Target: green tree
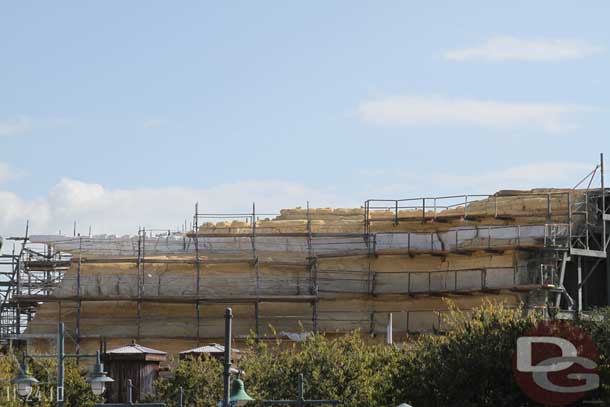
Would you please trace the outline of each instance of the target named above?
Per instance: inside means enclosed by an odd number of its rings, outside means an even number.
[[[56,394],[56,369],[57,365],[55,359],[34,359],[28,358],[28,367],[31,375],[41,382],[34,387],[31,404],[41,407],[54,407]],[[95,397],[91,391],[89,384],[85,382],[86,370],[76,365],[75,361],[67,361],[64,372],[65,384],[65,407],[92,407],[96,402],[101,402],[101,398]],[[14,387],[10,382],[17,372],[19,367],[17,356],[11,352],[0,356],[0,406],[5,407],[15,407],[25,405],[22,401],[15,396]]]
[[[536,317],[519,309],[509,309],[500,304],[488,302],[467,316],[454,307],[444,322],[451,328],[445,336],[427,335],[411,337],[400,347],[367,344],[359,332],[333,337],[320,334],[311,335],[301,343],[288,345],[278,342],[252,342],[238,364],[245,372],[246,391],[257,400],[272,399],[295,399],[297,395],[297,377],[300,372],[305,376],[305,397],[315,399],[337,399],[342,401],[344,406],[395,406],[405,401],[418,407],[464,406],[468,407],[503,406],[527,406],[529,402],[513,380],[512,357],[517,338],[536,324]],[[183,387],[193,407],[214,407],[222,395],[222,366],[215,360],[183,360],[175,370],[173,378],[160,380],[157,384],[158,397],[172,407],[176,405],[178,386]]]
[[[14,386],[9,382],[14,376],[17,371],[18,365],[17,361],[12,353],[4,355],[0,355],[0,405],[7,407],[13,407],[22,406],[21,402],[15,399],[14,394]]]
[[[222,373],[223,371],[221,363],[217,360],[209,357],[197,358],[188,357],[178,363],[171,377],[158,379],[155,385],[156,394],[147,398],[148,401],[153,401],[163,400],[167,405],[167,407],[174,407],[178,405],[179,388],[183,387],[185,404],[190,407],[216,407],[218,402],[222,397]]]
[[[599,356],[598,368],[600,376],[600,388],[595,395],[607,403],[605,404],[610,404],[610,307],[605,307],[593,311],[589,317],[578,321],[579,326],[585,330],[591,337],[596,346]]]
[[[87,369],[78,366],[75,361],[71,360],[66,363],[64,375],[65,389],[64,397],[66,401],[64,406],[68,407],[91,407],[95,404],[103,401],[102,397],[95,396],[91,390],[91,385],[85,381],[88,374],[89,373]]]
[[[537,319],[533,313],[525,313],[523,309],[513,309],[488,301],[468,315],[462,313],[454,307],[446,321],[450,328],[447,334],[441,337],[423,336],[399,356],[399,372],[393,377],[394,389],[402,399],[419,407],[434,407],[459,405],[467,407],[504,406],[519,406],[528,405],[528,400],[517,386],[513,378],[512,358],[517,338],[536,325]]]
[[[297,395],[297,378],[299,373],[303,373],[305,382],[305,396],[311,399],[337,399],[343,401],[343,406],[372,406],[379,405],[381,396],[388,390],[386,380],[389,368],[387,361],[391,359],[392,352],[377,346],[367,346],[358,332],[330,339],[321,334],[312,335],[300,344],[286,349],[262,343],[258,344],[253,351],[245,354],[241,364],[247,375],[247,391],[256,399],[295,399]]]

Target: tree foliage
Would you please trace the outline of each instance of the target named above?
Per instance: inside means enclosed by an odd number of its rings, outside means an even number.
[[[595,344],[599,355],[598,368],[600,376],[600,389],[596,392],[596,396],[603,400],[607,405],[610,404],[610,308],[606,307],[595,310],[588,318],[579,320],[578,323],[590,336]]]
[[[299,372],[304,374],[305,396],[310,399],[333,399],[342,400],[344,406],[358,406],[379,405],[383,387],[387,385],[386,379],[394,349],[377,346],[367,346],[358,332],[351,335],[328,338],[323,335],[313,335],[299,346],[295,345],[287,349],[280,349],[262,343],[255,347],[253,351],[245,355],[242,366],[247,373],[248,391],[258,399],[295,399],[297,395],[297,380]]]
[[[156,395],[147,398],[148,401],[155,401],[162,400],[167,403],[167,407],[174,407],[178,406],[179,391],[182,386],[184,406],[211,407],[216,407],[219,401],[222,397],[222,374],[223,370],[220,362],[216,359],[208,357],[198,358],[187,357],[186,359],[179,361],[173,372],[172,377],[159,379],[155,384]]]
[[[243,378],[247,392],[259,401],[250,405],[261,406],[260,400],[295,399],[297,395],[297,376],[302,372],[305,380],[305,397],[311,399],[338,399],[347,407],[395,406],[405,402],[417,407],[448,407],[535,406],[520,390],[513,379],[512,360],[517,338],[535,326],[538,321],[536,316],[521,309],[506,308],[501,304],[487,302],[467,315],[453,307],[444,323],[451,328],[443,335],[422,335],[409,337],[399,346],[372,345],[366,336],[357,331],[347,335],[311,335],[301,343],[251,342],[237,365],[246,372]],[[177,407],[179,388],[183,388],[185,407],[215,407],[222,396],[222,364],[214,358],[188,358],[177,363],[169,376],[159,379],[155,385],[157,394],[148,400],[163,401],[170,407]],[[610,309],[600,309],[590,318],[576,322],[595,340],[600,356],[601,388],[596,395],[608,403],[610,389]],[[95,399],[84,380],[84,372],[71,363],[66,369],[66,406],[90,407]],[[0,406],[21,407],[21,402],[6,400],[6,389],[17,368],[16,358],[10,354],[0,358]],[[54,361],[30,361],[32,373],[44,383],[39,386],[41,395],[53,390]],[[40,406],[51,407],[44,399]]]
[[[53,359],[37,359],[27,358],[29,374],[36,378],[40,383],[34,387],[32,395],[26,405],[33,405],[41,407],[54,407],[56,396],[57,362]],[[65,365],[64,372],[64,379],[65,391],[64,398],[66,407],[91,407],[102,399],[93,395],[89,384],[85,382],[87,371],[72,360],[68,360]],[[10,352],[0,356],[0,406],[5,407],[19,407],[25,404],[16,396],[15,386],[11,384],[11,380],[19,370],[20,356]]]
[[[493,406],[520,406],[527,405],[528,401],[517,386],[513,378],[512,358],[517,338],[535,325],[536,317],[532,314],[525,314],[522,309],[509,309],[500,304],[488,302],[473,311],[471,315],[466,315],[453,308],[447,321],[451,328],[445,336],[437,337],[426,336],[420,337],[410,349],[399,354],[398,373],[394,377],[394,390],[402,400],[419,407],[453,406],[454,405],[478,407]]]

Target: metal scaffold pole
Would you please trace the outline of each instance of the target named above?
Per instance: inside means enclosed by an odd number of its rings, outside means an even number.
[[[199,220],[198,201],[195,205],[195,214],[193,222],[194,224],[194,238],[195,256],[196,278],[196,335],[198,346],[200,343],[200,321],[201,317],[200,304],[199,300],[200,298],[200,284],[201,262],[199,250],[199,225],[198,218]]]
[[[307,263],[310,285],[309,293],[315,297],[311,304],[312,308],[312,330],[316,333],[318,330],[318,302],[317,297],[318,293],[317,272],[317,260],[314,255],[313,246],[313,238],[312,223],[309,200],[307,202],[306,210],[307,240]]]
[[[609,219],[610,220],[607,212],[606,201],[605,183],[604,164],[604,157],[603,153],[600,153],[600,168],[601,190],[601,202],[602,238],[602,250],[606,253],[606,257],[605,261],[606,265],[606,294],[607,304],[610,305],[610,260],[607,255],[608,251],[607,226],[606,223]]]
[[[79,238],[79,256],[77,266],[77,302],[76,325],[76,333],[75,331],[76,339],[76,355],[80,354],[81,334],[81,314],[82,310],[81,291],[81,276],[82,254],[82,238]],[[77,363],[80,361],[77,359]]]
[[[260,307],[259,303],[260,295],[260,269],[258,257],[257,253],[256,238],[256,206],[254,202],[252,204],[251,229],[251,235],[252,255],[255,272],[256,284],[255,288],[256,298],[256,302],[254,307],[255,319],[255,332],[257,340],[260,336]]]
[[[138,260],[137,293],[137,336],[139,340],[141,333],[142,305],[143,290],[144,270],[146,235],[146,229],[142,228],[139,232],[138,237]]]

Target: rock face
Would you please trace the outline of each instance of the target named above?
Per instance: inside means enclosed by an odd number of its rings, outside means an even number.
[[[112,347],[134,337],[143,344],[176,354],[205,342],[222,340],[224,307],[234,308],[234,333],[238,339],[248,336],[275,337],[280,332],[322,331],[332,334],[358,329],[382,338],[391,312],[395,341],[408,332],[427,332],[445,329],[443,315],[448,309],[447,297],[465,311],[488,299],[516,306],[522,302],[535,307],[528,299],[540,297],[529,294],[546,284],[541,271],[549,245],[561,245],[568,237],[568,202],[580,198],[572,191],[507,192],[488,197],[457,197],[402,201],[368,201],[362,209],[284,209],[275,219],[241,218],[230,222],[204,223],[194,232],[152,237],[140,232],[139,236],[78,238],[59,236],[31,236],[32,240],[72,254],[72,265],[51,296],[44,297],[25,333],[42,338],[55,332],[56,321],[63,320],[83,352],[93,351],[104,336]],[[47,339],[41,339],[35,344],[45,348]]]

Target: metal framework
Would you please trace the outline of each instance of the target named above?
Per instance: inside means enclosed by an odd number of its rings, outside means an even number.
[[[69,269],[71,262],[71,255],[56,251],[51,246],[29,244],[29,226],[26,225],[25,234],[21,237],[10,237],[6,240],[14,242],[11,254],[2,255],[0,263],[0,343],[5,342],[6,338],[21,334],[35,315],[37,301],[18,300],[18,297],[24,295],[45,297],[51,295],[54,289],[60,282],[65,271]],[[15,247],[19,243],[19,252]]]
[[[583,191],[584,199],[573,203],[570,207],[570,247],[568,252],[564,252],[561,262],[559,286],[562,290],[556,294],[555,307],[561,308],[563,298],[567,300],[567,311],[575,311],[582,312],[585,308],[585,301],[583,297],[583,291],[586,287],[587,282],[602,262],[605,266],[606,302],[610,306],[610,262],[607,258],[610,239],[608,235],[608,227],[610,220],[610,211],[609,192],[605,186],[605,180],[604,157],[602,152],[599,164],[576,185],[575,189],[587,183]],[[576,303],[570,296],[564,286],[567,270],[567,261],[573,264],[577,274],[577,283],[576,287],[577,297]],[[585,277],[583,278],[583,264],[590,264]],[[600,187],[591,188],[597,178]],[[576,304],[577,309],[573,310]]]
[[[472,292],[495,292],[502,289],[494,286],[487,269],[455,270],[440,276],[440,272],[409,272],[387,273],[374,269],[374,258],[380,255],[399,255],[468,256],[480,250],[498,254],[508,250],[538,252],[538,270],[528,282],[518,282],[518,265],[504,272],[513,279],[511,290],[525,292],[544,288],[553,307],[575,312],[584,310],[583,289],[599,265],[605,265],[607,298],[610,303],[610,262],[605,261],[609,240],[607,229],[610,213],[604,181],[603,154],[599,165],[571,190],[543,192],[508,192],[491,195],[461,195],[407,199],[368,199],[363,206],[362,231],[348,233],[314,230],[311,212],[307,203],[305,228],[301,231],[289,232],[259,230],[259,217],[272,217],[278,214],[258,213],[253,203],[251,212],[235,213],[201,213],[196,203],[190,231],[177,231],[139,228],[133,247],[107,247],[90,236],[65,238],[70,245],[69,255],[51,245],[38,245],[30,241],[27,228],[24,236],[9,238],[18,248],[0,258],[7,271],[0,270],[0,339],[19,338],[41,302],[75,303],[76,307],[75,338],[77,354],[81,338],[82,303],[90,301],[134,301],[137,305],[136,322],[138,338],[142,335],[142,322],[151,319],[142,314],[142,304],[148,302],[194,304],[196,323],[195,340],[201,341],[201,305],[211,303],[253,304],[256,336],[261,336],[260,304],[266,302],[292,302],[311,303],[311,330],[318,331],[325,315],[318,308],[321,293],[346,292],[367,294],[371,296],[386,294],[426,295],[465,294]],[[83,263],[134,263],[137,269],[137,295],[93,296],[85,293],[80,271]],[[249,263],[254,269],[254,294],[240,296],[208,294],[202,266],[213,264],[238,264]],[[177,296],[151,295],[146,289],[146,267],[154,263],[192,265],[195,285],[192,294]],[[291,295],[265,292],[261,268],[266,263],[302,269],[307,277],[302,289],[299,282]],[[302,261],[265,260],[259,257],[267,238],[286,237],[305,240]],[[368,268],[361,270],[331,270],[320,267],[319,259],[362,255],[368,258]],[[240,258],[228,249],[213,258],[206,255],[210,242],[243,239],[249,241],[249,251],[240,251]],[[169,239],[181,238],[180,256],[158,258],[155,246],[165,237]],[[409,222],[460,224],[446,232],[415,232],[403,227]],[[76,269],[76,292],[69,295],[53,292],[73,264]],[[204,232],[202,222],[242,221],[238,230]],[[571,268],[577,271],[577,296],[573,299],[564,285]],[[510,203],[517,200],[537,202],[536,209],[525,211],[514,210]],[[389,277],[409,281],[406,289],[398,290]],[[373,331],[375,314],[364,316],[356,315],[354,321],[368,320]],[[329,279],[341,280],[341,289],[328,289]],[[531,220],[520,223],[520,218],[542,219],[542,224],[531,225]],[[495,220],[496,224],[483,226],[478,223],[482,218]],[[468,276],[476,283],[465,284],[460,275]],[[439,286],[435,282],[439,276],[448,283]],[[387,224],[395,226],[395,231],[387,232]],[[598,175],[600,187],[592,187]]]

